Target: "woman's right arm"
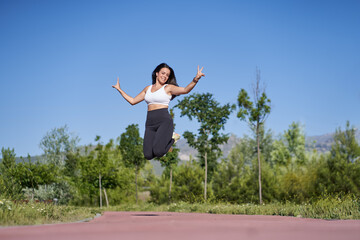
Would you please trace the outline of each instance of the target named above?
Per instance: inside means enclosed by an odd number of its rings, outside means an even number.
[[[132,105],[134,105],[144,100],[145,98],[146,91],[148,87],[145,87],[135,98],[131,97],[124,92],[120,87],[119,80],[119,78],[117,78],[117,83],[116,85],[112,85],[112,87],[118,90],[120,94],[124,97],[124,99]]]

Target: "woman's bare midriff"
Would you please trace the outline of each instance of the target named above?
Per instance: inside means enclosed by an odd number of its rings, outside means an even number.
[[[148,105],[148,111],[151,111],[159,109],[168,108],[168,106],[159,104],[152,104]]]

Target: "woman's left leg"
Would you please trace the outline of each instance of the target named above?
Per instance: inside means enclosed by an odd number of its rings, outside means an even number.
[[[172,138],[173,132],[173,120],[170,118],[163,120],[160,125],[156,132],[153,145],[153,152],[156,158],[157,157],[161,157],[167,153],[174,142],[174,139]]]

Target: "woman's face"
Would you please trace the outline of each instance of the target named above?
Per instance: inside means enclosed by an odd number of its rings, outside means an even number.
[[[156,73],[157,79],[161,84],[165,84],[168,79],[170,75],[170,70],[167,68],[163,68],[161,69],[160,70],[160,71]]]

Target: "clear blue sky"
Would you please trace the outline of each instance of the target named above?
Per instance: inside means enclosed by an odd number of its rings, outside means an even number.
[[[134,96],[151,83],[151,73],[159,63],[166,62],[173,68],[180,86],[186,86],[196,74],[197,64],[203,66],[206,77],[202,79],[193,91],[200,93],[211,92],[219,103],[235,103],[241,87],[251,93],[251,85],[254,81],[256,66],[261,70],[261,79],[265,82],[268,96],[272,101],[272,111],[265,126],[277,134],[282,133],[294,121],[304,124],[306,135],[318,135],[333,132],[339,127],[344,128],[347,119],[356,127],[360,127],[360,1],[316,1],[312,0],[284,1],[139,1],[43,0],[0,0],[0,147],[13,148],[18,156],[42,154],[38,144],[47,131],[67,124],[70,130],[81,138],[80,144],[93,143],[96,135],[100,135],[105,142],[120,135],[129,124],[137,123],[143,135],[147,107],[144,102],[131,107],[112,86],[119,76],[121,86],[129,95]],[[247,124],[239,121],[234,113],[226,125],[225,132],[234,133],[240,137],[249,133]],[[177,132],[182,133],[186,130],[196,131],[198,124],[179,117],[179,111],[175,111]],[[178,97],[169,106],[173,106],[184,97]]]

